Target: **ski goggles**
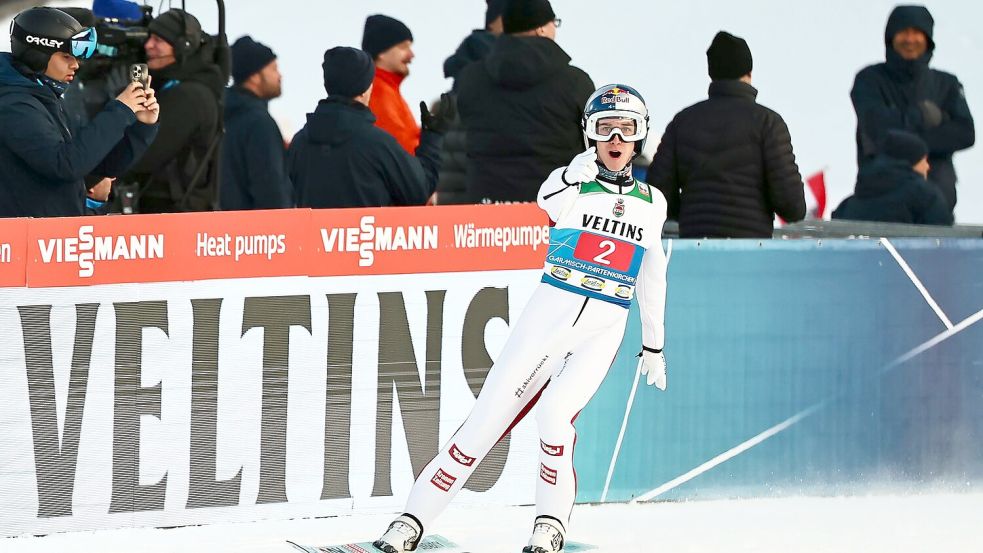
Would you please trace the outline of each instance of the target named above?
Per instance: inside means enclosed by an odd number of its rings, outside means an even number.
[[[90,27],[73,36],[71,40],[71,54],[77,58],[88,59],[94,55],[98,46],[96,28]]]
[[[77,58],[87,59],[96,53],[97,45],[97,33],[94,27],[87,28],[73,35],[69,40],[43,36],[30,33],[15,23],[12,23],[11,32],[12,37],[22,41],[33,48],[50,53],[61,52],[69,54]]]
[[[589,139],[604,142],[611,140],[617,134],[624,142],[636,142],[644,139],[647,134],[647,125],[645,119],[633,112],[614,110],[607,110],[590,115],[586,122],[586,134]]]

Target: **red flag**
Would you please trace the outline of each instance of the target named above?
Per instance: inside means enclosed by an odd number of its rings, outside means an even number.
[[[806,179],[806,191],[808,195],[810,192],[815,202],[807,201],[807,205],[815,207],[807,213],[806,218],[824,219],[827,199],[824,171],[820,171]]]
[[[807,178],[804,185],[804,193],[806,201],[806,211],[805,220],[814,219],[822,220],[825,216],[826,202],[826,191],[824,174],[825,170],[821,170]],[[782,217],[776,216],[780,226],[788,224]]]

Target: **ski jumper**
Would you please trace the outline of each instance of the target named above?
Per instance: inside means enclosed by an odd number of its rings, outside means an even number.
[[[469,416],[434,459],[422,470],[411,491],[406,508],[426,529],[462,487],[488,452],[539,400],[536,417],[540,438],[539,465],[536,495],[537,515],[555,518],[566,528],[576,496],[576,476],[572,462],[576,437],[574,421],[601,384],[621,345],[631,300],[637,294],[642,316],[644,346],[661,349],[665,338],[663,322],[666,288],[666,261],[660,234],[666,218],[666,201],[659,191],[639,181],[629,181],[625,187],[598,181],[570,186],[562,181],[562,168],[555,170],[541,186],[537,201],[554,223],[542,279],[522,313],[488,376]]]

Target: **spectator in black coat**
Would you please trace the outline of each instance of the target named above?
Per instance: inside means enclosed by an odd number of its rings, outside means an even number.
[[[442,166],[434,200],[435,204],[458,204],[469,203],[466,188],[467,158],[466,141],[466,133],[458,117],[450,125],[444,137],[442,156]],[[462,69],[471,63],[486,58],[496,39],[502,32],[502,12],[505,0],[489,0],[485,19],[486,25],[484,29],[476,29],[460,44],[455,53],[446,59],[443,67],[445,77],[455,79],[452,94],[456,95],[457,78]]]
[[[569,64],[570,58],[555,41],[557,20],[548,0],[510,0],[503,11],[504,35],[497,39],[490,52],[482,61],[466,66],[455,80],[462,123],[467,133],[467,198],[474,203],[534,201],[540,185],[555,167],[564,165],[584,149],[581,121],[584,105],[596,87],[585,72]]]
[[[172,9],[155,18],[149,26],[150,36],[144,47],[150,72],[159,90],[158,98],[164,115],[161,120],[159,135],[145,155],[141,158],[125,180],[140,182],[139,211],[146,213],[209,211],[216,208],[218,199],[217,167],[220,161],[217,155],[219,150],[220,108],[228,78],[216,62],[216,42],[202,31],[200,24],[194,16],[179,9]]]
[[[898,6],[890,14],[885,32],[886,62],[867,67],[857,74],[851,96],[858,120],[857,137],[858,165],[862,166],[876,157],[878,149],[889,129],[905,130],[919,135],[928,144],[930,169],[929,180],[941,190],[951,211],[957,203],[956,184],[957,179],[952,161],[953,153],[971,147],[975,141],[974,122],[965,98],[963,87],[955,76],[928,67],[935,48],[933,36],[934,21],[929,11],[921,6]]]
[[[46,8],[31,8],[16,17],[13,24],[12,53],[0,53],[0,217],[34,217],[79,216],[102,211],[109,194],[109,181],[102,177],[115,177],[123,173],[156,137],[158,109],[152,88],[145,91],[137,85],[131,85],[115,98],[82,129],[75,128],[66,114],[62,96],[80,65],[74,56],[60,49],[39,45],[38,37],[52,44],[60,42],[71,52],[72,37],[84,31],[75,19],[59,10]],[[24,41],[25,36],[35,37],[35,43]],[[102,179],[103,184],[89,189]]]
[[[930,169],[927,144],[916,135],[905,131],[889,130],[879,151],[883,152],[862,166],[859,172],[854,195],[846,198],[832,214],[833,219],[841,219],[931,225],[953,225],[953,216],[940,191],[927,181]]]
[[[710,78],[709,99],[684,109],[669,123],[647,174],[648,182],[661,190],[668,203],[668,217],[678,221],[680,237],[771,238],[775,213],[791,223],[803,219],[806,212],[803,183],[795,159],[787,126],[779,114],[755,102],[757,90],[751,86],[752,57],[746,41],[722,31],[715,36],[707,53]]]
[[[292,186],[286,174],[284,141],[278,126],[268,112],[268,101],[281,95],[281,77],[274,52],[267,46],[254,40],[248,35],[238,39],[232,46],[232,69],[234,85],[227,89],[225,108],[225,134],[222,151],[220,205],[223,210],[274,209],[292,207]]]
[[[375,118],[368,106],[375,71],[373,61],[365,52],[354,48],[338,47],[325,52],[323,65],[325,88],[329,96],[320,102],[302,130],[294,137],[287,154],[288,174],[294,185],[298,207],[324,208],[423,205],[434,191],[440,166],[440,135],[445,129],[446,121],[440,112],[431,115],[425,105],[421,105],[423,130],[415,158],[407,153],[390,134],[374,125]],[[454,104],[448,101],[441,106],[441,111]]]

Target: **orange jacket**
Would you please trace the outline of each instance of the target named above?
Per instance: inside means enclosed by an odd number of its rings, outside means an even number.
[[[411,155],[415,155],[415,151],[420,141],[421,130],[404,98],[400,94],[399,87],[405,77],[382,69],[376,68],[369,108],[376,117],[376,126],[384,130],[396,138],[397,142]]]

